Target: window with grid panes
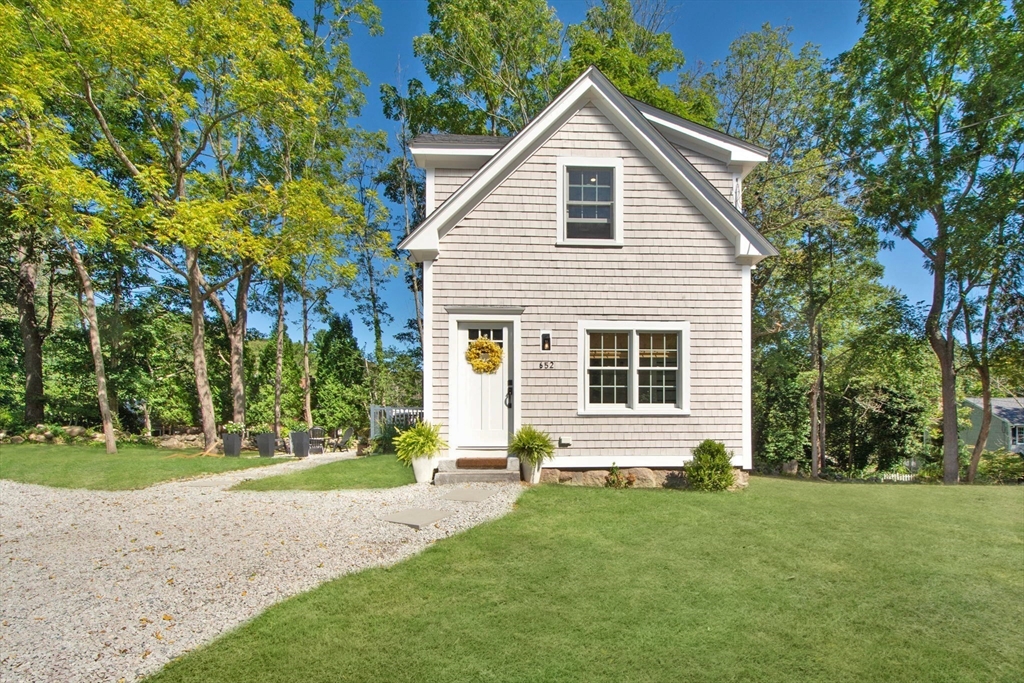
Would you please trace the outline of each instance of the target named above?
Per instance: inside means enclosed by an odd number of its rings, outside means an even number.
[[[591,406],[633,409],[654,408],[675,408],[681,405],[681,334],[677,331],[638,331],[634,329],[609,331],[587,330],[586,337],[587,370],[586,403]]]
[[[614,239],[614,168],[594,168],[566,167],[566,202],[565,235],[566,239]]]

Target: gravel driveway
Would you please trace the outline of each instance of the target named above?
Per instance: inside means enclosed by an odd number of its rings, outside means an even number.
[[[345,573],[395,563],[448,536],[510,511],[520,491],[519,485],[477,484],[472,487],[493,489],[495,494],[483,502],[454,502],[440,498],[452,488],[418,484],[387,490],[311,492],[228,492],[223,490],[238,482],[322,464],[338,457],[320,456],[308,460],[183,482],[172,482],[137,491],[109,492],[57,489],[0,480],[0,681],[131,681],[160,669],[163,664],[235,627],[275,603]],[[422,531],[384,522],[380,518],[409,507],[437,508],[455,513]]]

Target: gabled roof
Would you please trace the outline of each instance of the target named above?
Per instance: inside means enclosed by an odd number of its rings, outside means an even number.
[[[991,398],[993,416],[997,417],[1006,421],[1013,425],[1024,425],[1024,399],[1010,398]],[[980,410],[983,408],[983,399],[980,397],[972,397],[964,399],[969,403],[973,405]]]
[[[655,124],[594,67],[590,67],[511,140],[503,144],[479,170],[399,244],[399,248],[409,250],[417,260],[434,259],[439,252],[440,239],[492,192],[517,168],[531,156],[574,114],[589,103],[597,107],[707,218],[734,243],[738,262],[752,264],[778,252],[712,184],[666,138]],[[735,160],[755,164],[767,157],[736,145],[718,139],[719,149],[738,156]]]

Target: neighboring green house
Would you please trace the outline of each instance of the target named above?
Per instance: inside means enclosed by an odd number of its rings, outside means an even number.
[[[1024,453],[1024,399],[1010,398],[992,398],[992,420],[986,446],[986,450],[996,450],[1004,448],[1017,453]],[[976,442],[980,429],[983,413],[983,403],[981,398],[967,398],[964,402],[971,410],[969,427],[962,429],[960,437],[965,443],[972,445]]]

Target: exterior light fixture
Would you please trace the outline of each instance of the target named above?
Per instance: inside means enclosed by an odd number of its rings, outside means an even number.
[[[541,351],[551,351],[551,333],[546,331],[541,333]]]

